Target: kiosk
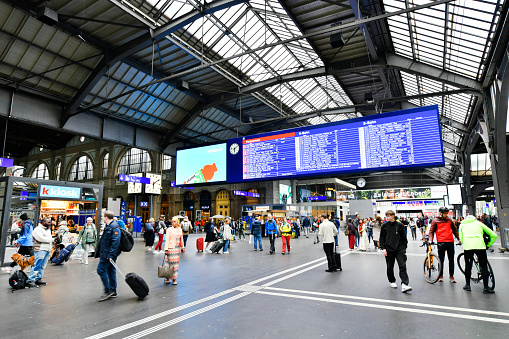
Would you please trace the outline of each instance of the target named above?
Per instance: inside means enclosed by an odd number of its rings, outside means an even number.
[[[7,248],[12,247],[11,242],[12,237],[11,230],[12,224],[18,220],[21,214],[26,213],[36,227],[42,217],[48,217],[52,219],[52,228],[58,225],[61,220],[72,221],[76,226],[76,233],[84,225],[87,217],[93,217],[97,230],[98,235],[100,231],[103,186],[83,183],[37,179],[21,177],[8,176],[0,178],[0,267],[4,264]]]

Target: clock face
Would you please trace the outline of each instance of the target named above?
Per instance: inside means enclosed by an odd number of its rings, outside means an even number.
[[[146,193],[159,194],[161,193],[161,186],[162,188],[161,181],[161,175],[157,174],[149,173],[147,173],[146,177],[150,179],[150,184],[146,184],[145,187],[145,191]]]
[[[236,155],[239,151],[239,149],[240,149],[238,144],[237,143],[233,143],[230,147],[230,152],[232,155]]]
[[[362,188],[363,187],[366,185],[366,180],[363,178],[359,178],[357,181],[357,186]]]
[[[128,194],[133,194],[142,193],[143,184],[139,183],[128,182]],[[135,174],[129,174],[132,176],[142,176],[142,173],[137,173]]]

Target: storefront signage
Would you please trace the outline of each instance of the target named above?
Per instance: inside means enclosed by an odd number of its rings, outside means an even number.
[[[148,202],[141,202],[140,205],[140,207],[148,207]]]
[[[138,183],[145,184],[150,184],[150,178],[138,176],[127,175],[123,174],[119,174],[119,178],[118,179],[119,181],[128,182]]]
[[[206,210],[207,212],[210,211],[210,206],[201,206],[201,210],[205,212]]]
[[[255,210],[269,210],[269,206],[257,206],[256,205]]]
[[[325,196],[315,196],[311,197],[307,197],[307,200],[310,201],[326,201],[327,199],[327,197]]]
[[[260,197],[260,194],[258,193],[249,192],[234,190],[233,193],[233,195],[244,196],[258,198]]]
[[[416,207],[433,206],[437,206],[441,203],[438,201],[428,201],[416,200],[414,201],[386,201],[388,202],[382,201],[376,202],[376,206],[379,208],[384,207],[400,207],[403,205],[409,207]]]
[[[40,194],[40,198],[49,198],[49,197],[53,198],[76,199],[80,199],[81,195],[81,188],[75,187],[52,186],[48,185],[41,185]]]
[[[14,162],[14,160],[13,159],[5,158],[0,158],[0,167],[12,167]]]
[[[402,188],[382,190],[345,191],[336,191],[336,197],[338,201],[367,199],[386,200],[398,200],[432,198],[437,198],[442,199],[444,195],[447,195],[446,186],[433,186],[435,187],[412,188]]]

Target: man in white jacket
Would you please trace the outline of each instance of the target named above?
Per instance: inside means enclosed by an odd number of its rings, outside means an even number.
[[[328,268],[325,272],[337,272],[337,265],[335,261],[334,254],[334,236],[338,234],[336,226],[330,221],[328,219],[326,214],[321,214],[320,218],[321,222],[319,229],[319,235],[323,237],[323,248],[327,258],[328,262]]]
[[[51,233],[51,222],[49,218],[44,218],[39,226],[36,227],[33,232],[33,245],[35,261],[27,281],[29,287],[37,287],[47,285],[42,280],[44,269],[50,257],[51,247],[53,241]]]

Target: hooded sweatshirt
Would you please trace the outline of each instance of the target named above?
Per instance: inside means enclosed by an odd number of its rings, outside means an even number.
[[[32,235],[33,231],[33,225],[32,221],[28,219],[24,223],[24,227],[22,228],[22,232],[20,237],[16,242],[20,244],[22,246],[33,246],[33,239]]]
[[[406,237],[405,226],[401,223],[397,221],[391,222],[387,221],[382,225],[381,230],[379,241],[380,247],[382,250],[385,249],[388,251],[399,251],[407,248],[408,241]]]
[[[493,230],[477,220],[474,216],[470,215],[465,218],[460,224],[459,235],[460,240],[463,244],[463,250],[482,250],[486,249],[486,245],[483,238],[483,233],[487,233],[490,237],[490,241],[487,245],[489,247],[496,241],[497,237],[496,233]]]

